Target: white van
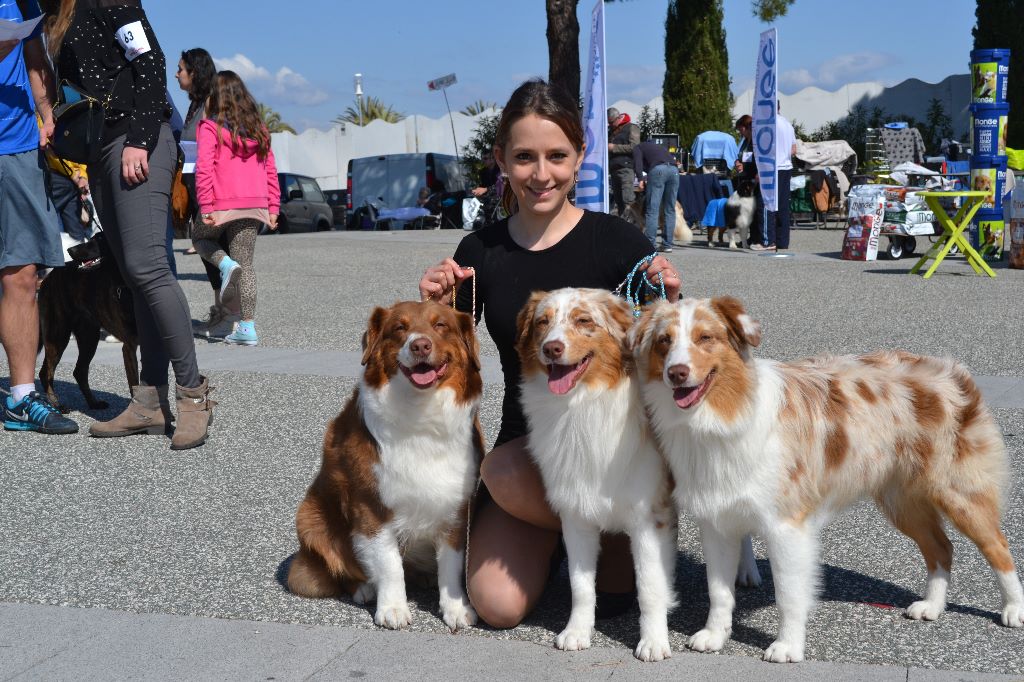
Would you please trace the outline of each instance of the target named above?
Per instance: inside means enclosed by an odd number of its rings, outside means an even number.
[[[416,207],[420,190],[441,183],[446,191],[466,190],[466,178],[459,161],[455,156],[435,153],[404,153],[350,159],[348,163],[347,176],[348,208],[350,213],[369,200],[381,208]]]

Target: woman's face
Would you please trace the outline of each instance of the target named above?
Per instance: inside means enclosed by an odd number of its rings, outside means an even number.
[[[496,157],[518,201],[520,211],[538,215],[555,215],[562,209],[574,184],[574,178],[583,161],[583,154],[578,152],[557,123],[530,113],[511,126],[505,148],[496,150]]]
[[[180,89],[186,92],[189,92],[192,84],[192,78],[183,61],[184,60],[179,60],[176,76]]]

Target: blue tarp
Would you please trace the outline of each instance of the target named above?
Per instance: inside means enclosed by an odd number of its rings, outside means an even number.
[[[725,227],[725,215],[724,210],[728,199],[722,198],[711,200],[708,204],[703,218],[701,222],[705,227]]]
[[[683,209],[684,215],[688,224],[695,226],[701,223],[709,201],[720,198],[727,198],[726,191],[721,185],[717,176],[711,172],[706,174],[686,174],[680,176],[678,199]]]
[[[717,131],[706,131],[695,138],[691,150],[691,156],[697,166],[703,166],[705,159],[724,159],[728,168],[732,168],[738,154],[738,149],[736,141],[730,134]]]

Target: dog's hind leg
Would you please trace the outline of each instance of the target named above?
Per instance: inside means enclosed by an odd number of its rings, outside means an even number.
[[[977,546],[995,573],[1003,597],[1002,624],[1008,627],[1024,627],[1024,589],[1017,574],[1007,541],[999,526],[1001,514],[998,490],[993,486],[990,490],[965,494],[952,490],[936,501],[953,524]]]
[[[931,502],[920,497],[908,497],[906,489],[892,490],[884,499],[878,499],[879,506],[896,528],[905,534],[916,543],[925,561],[928,574],[924,598],[909,605],[906,611],[906,617],[916,620],[935,620],[946,610],[946,595],[952,563],[953,546],[944,530],[940,513]]]
[[[139,365],[137,353],[137,345],[129,341],[124,341],[122,347],[122,353],[126,377],[129,385],[129,389],[139,384]]]
[[[39,373],[40,384],[50,402],[62,412],[66,413],[68,409],[60,404],[54,389],[54,377],[56,369],[67,346],[70,341],[71,331],[56,324],[43,324],[43,337],[44,358]]]
[[[105,409],[109,406],[107,402],[97,399],[92,392],[89,383],[89,372],[91,363],[95,355],[99,341],[100,329],[98,325],[86,320],[81,320],[75,325],[74,332],[78,349],[78,357],[73,374],[87,404],[90,409]]]
[[[320,501],[308,495],[298,507],[296,523],[301,548],[291,563],[286,581],[289,591],[299,595],[312,598],[338,597],[357,591],[358,583],[365,583],[366,579],[350,550],[343,545],[345,540],[332,538],[336,534],[349,532],[347,528],[333,528],[323,511]]]

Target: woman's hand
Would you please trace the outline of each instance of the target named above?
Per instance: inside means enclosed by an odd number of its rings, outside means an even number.
[[[646,271],[646,275],[651,283],[657,286],[658,282],[657,274],[661,274],[664,283],[667,300],[671,302],[675,302],[680,298],[682,281],[681,283],[681,277],[669,260],[663,256],[656,256],[653,260],[642,269]]]
[[[276,230],[278,226],[278,218],[279,214],[275,214],[271,213],[269,217],[270,220],[269,227],[270,230]]]
[[[433,299],[443,304],[450,304],[455,291],[461,282],[473,276],[474,272],[472,268],[461,268],[452,258],[447,258],[439,264],[427,269],[419,284],[419,293],[423,301]]]
[[[121,163],[123,180],[130,186],[134,186],[145,182],[148,177],[148,151],[135,147],[125,146],[123,149]]]

